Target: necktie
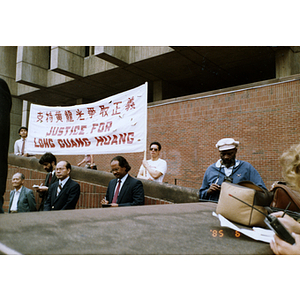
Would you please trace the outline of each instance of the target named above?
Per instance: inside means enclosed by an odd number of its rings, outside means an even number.
[[[52,173],[49,174],[48,184],[50,185],[52,178]]]
[[[116,203],[117,201],[118,196],[120,188],[121,182],[120,178],[118,181],[118,184],[113,198],[112,203]]]
[[[57,190],[57,197],[60,192],[62,188],[62,186],[63,185],[59,184]]]
[[[21,155],[25,154],[24,153],[25,145],[25,139],[23,139],[23,142],[21,151]]]

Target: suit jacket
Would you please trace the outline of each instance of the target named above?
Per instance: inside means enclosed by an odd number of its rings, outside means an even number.
[[[34,195],[32,190],[27,188],[23,186],[21,191],[20,194],[18,203],[17,207],[17,211],[20,212],[25,212],[36,211],[36,204]],[[9,211],[10,213],[11,207],[15,193],[15,190],[14,190],[10,192],[10,200],[8,213]]]
[[[120,206],[124,206],[143,205],[144,203],[144,192],[143,185],[141,181],[132,177],[129,174],[123,185],[118,196],[117,200],[117,204]],[[108,188],[106,194],[106,199],[111,203],[113,199],[115,189],[117,182],[117,177],[109,182]]]
[[[59,184],[59,181],[57,181],[51,185],[48,191],[48,195],[44,205],[44,211],[56,210],[60,210],[75,209],[77,203],[80,195],[80,185],[76,182],[70,178],[69,178],[58,195],[57,197],[56,193],[57,195],[57,188]]]
[[[41,211],[45,210],[44,209],[44,204],[47,198],[50,186],[55,182],[58,181],[58,177],[57,179],[55,172],[51,179],[51,181],[49,184],[48,180],[49,182],[50,171],[48,174],[47,172],[46,178],[44,184],[44,185],[48,187],[48,191],[41,193],[39,195],[42,199],[38,210]]]

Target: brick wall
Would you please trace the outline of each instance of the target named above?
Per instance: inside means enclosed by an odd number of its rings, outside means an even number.
[[[79,200],[76,207],[78,209],[97,208],[101,207],[100,201],[104,198],[106,193],[107,187],[95,184],[82,181],[76,180],[80,185],[81,192]],[[9,165],[8,166],[8,173],[7,180],[6,191],[4,195],[4,203],[3,208],[5,212],[8,212],[9,204],[9,199],[10,191],[13,189],[11,181],[12,175],[18,172],[23,173],[25,177],[25,181],[24,186],[31,189],[34,184],[40,184],[44,182],[46,176],[45,172],[36,171],[31,169]],[[147,196],[145,199],[145,205],[171,204],[174,204],[171,202]],[[39,208],[40,201],[39,194],[33,190],[36,202]]]
[[[300,117],[300,103],[299,99],[300,81],[297,79],[289,82],[271,82],[247,85],[245,89],[226,89],[210,93],[205,93],[183,97],[162,102],[156,102],[148,104],[148,146],[151,141],[158,140],[162,145],[161,157],[167,160],[168,166],[168,172],[165,178],[166,182],[174,184],[176,179],[178,185],[194,188],[200,188],[205,170],[220,157],[215,145],[218,140],[225,137],[232,137],[241,143],[236,157],[249,162],[259,171],[268,189],[273,181],[281,179],[281,172],[278,160],[283,151],[293,144],[300,142],[300,131],[298,126]],[[143,158],[143,152],[133,154],[123,154],[132,166],[131,175],[136,175]],[[95,155],[95,160],[99,170],[110,171],[110,160],[115,155]],[[67,159],[73,164],[77,164],[84,156],[61,156],[57,159]]]

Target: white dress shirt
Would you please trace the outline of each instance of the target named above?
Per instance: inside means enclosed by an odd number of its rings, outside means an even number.
[[[14,196],[12,204],[10,210],[13,211],[17,211],[18,204],[20,193],[23,187],[23,186],[17,191],[15,188],[14,192]]]

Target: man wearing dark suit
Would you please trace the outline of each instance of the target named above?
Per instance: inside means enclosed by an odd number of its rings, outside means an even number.
[[[13,175],[12,180],[12,185],[15,189],[11,191],[10,196],[9,210],[7,211],[10,213],[20,213],[25,212],[36,211],[36,204],[34,196],[33,191],[23,186],[25,178],[25,176],[21,173],[17,173]]]
[[[52,184],[49,190],[47,198],[44,205],[44,211],[59,210],[75,209],[77,203],[80,195],[80,185],[76,182],[70,178],[71,166],[69,162],[65,161],[60,161],[56,167],[56,176],[59,180]]]
[[[39,197],[42,198],[38,211],[43,211],[44,209],[44,204],[46,200],[48,195],[48,191],[51,185],[58,180],[55,173],[56,163],[56,158],[52,153],[48,152],[46,152],[39,160],[39,162],[48,173],[45,180],[44,185],[39,186],[35,187],[38,193],[39,193]]]
[[[11,93],[7,84],[1,77],[0,80],[0,134],[1,138],[0,157],[0,171],[1,169],[0,176],[0,213],[4,213],[3,206],[4,199],[3,198],[6,188],[7,175],[8,165],[8,152],[9,146],[10,124],[10,114],[12,103]]]
[[[141,181],[130,176],[128,173],[131,168],[127,161],[123,156],[117,156],[111,160],[111,171],[116,178],[110,181],[107,190],[106,194],[106,198],[101,201],[102,204],[107,205],[112,207],[123,206],[144,205],[144,193],[143,186]]]

